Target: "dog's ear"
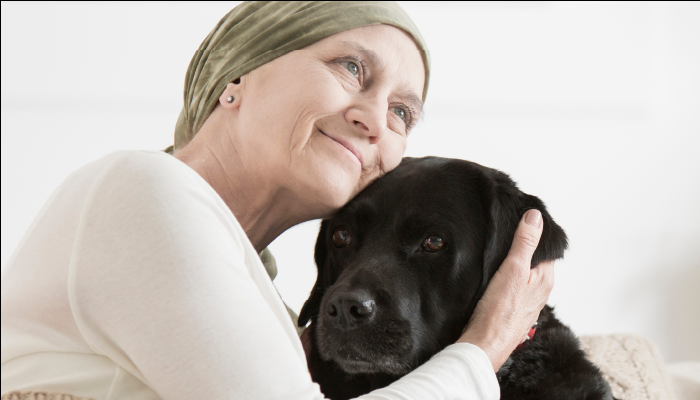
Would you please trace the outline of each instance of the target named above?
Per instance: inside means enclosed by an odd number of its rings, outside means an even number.
[[[543,231],[537,248],[532,258],[531,268],[543,261],[562,258],[568,246],[567,236],[562,228],[555,222],[548,212],[543,202],[537,197],[523,193],[507,175],[499,171],[492,170],[488,173],[491,186],[490,190],[486,190],[486,198],[484,204],[489,214],[489,228],[487,244],[484,255],[484,278],[482,289],[485,289],[488,282],[507,256],[513,241],[514,234],[520,220],[527,210],[536,209],[542,213]]]
[[[315,247],[314,257],[317,268],[317,279],[312,289],[309,297],[303,306],[299,314],[298,322],[298,326],[302,327],[306,325],[310,319],[318,315],[324,291],[323,282],[323,273],[327,258],[327,241],[329,225],[329,220],[323,220],[321,224]]]

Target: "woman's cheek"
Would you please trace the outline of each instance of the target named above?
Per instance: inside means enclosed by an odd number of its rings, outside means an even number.
[[[327,109],[331,105],[339,103],[338,96],[348,92],[347,88],[348,82],[338,72],[333,70],[324,63],[316,62],[306,67],[297,71],[295,77],[292,81],[296,83],[297,91],[299,95],[303,95],[311,101],[315,103],[322,108]]]
[[[406,137],[392,132],[388,132],[387,135],[392,135],[392,137],[386,139],[384,146],[380,145],[379,149],[381,160],[381,175],[385,174],[397,167],[400,163],[406,148]]]
[[[406,147],[405,137],[399,135],[389,131],[388,135],[397,135],[390,139],[385,137],[382,142],[378,147],[378,161],[375,167],[370,171],[364,172],[360,178],[358,193],[373,181],[381,177],[395,168],[400,164]]]

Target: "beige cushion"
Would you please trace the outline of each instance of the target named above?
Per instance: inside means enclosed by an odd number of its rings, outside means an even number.
[[[591,361],[599,367],[611,387],[614,397],[620,400],[675,400],[663,362],[656,348],[646,339],[638,336],[622,334],[601,336],[586,336],[580,337],[582,347]]]
[[[50,392],[40,391],[29,391],[23,392],[17,391],[13,391],[2,395],[1,400],[95,400],[91,398],[82,397],[78,397],[63,393]]]

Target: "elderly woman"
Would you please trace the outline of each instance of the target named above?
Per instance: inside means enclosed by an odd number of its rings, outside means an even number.
[[[331,216],[369,183],[399,165],[410,132],[420,114],[427,89],[430,65],[425,43],[409,17],[394,3],[337,3],[329,2],[271,3],[241,3],[220,21],[192,58],[185,85],[185,104],[177,124],[173,156],[162,152],[130,151],[115,152],[74,172],[50,198],[9,263],[2,285],[2,392],[29,392],[28,398],[48,391],[98,399],[220,399],[319,399],[324,397],[307,372],[304,351],[295,329],[258,255],[278,235],[300,222]],[[368,399],[499,398],[499,389],[494,373],[517,346],[543,306],[552,287],[552,264],[529,270],[530,258],[541,232],[540,214],[531,210],[520,224],[511,253],[495,276],[461,339],[397,382],[362,397]]]

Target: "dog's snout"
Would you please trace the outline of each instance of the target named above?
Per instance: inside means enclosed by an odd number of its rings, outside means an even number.
[[[355,329],[360,325],[369,322],[372,318],[376,310],[376,304],[373,298],[367,293],[363,291],[353,291],[349,292],[334,293],[328,300],[326,307],[326,316],[330,323],[338,329],[346,331]]]

